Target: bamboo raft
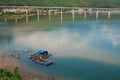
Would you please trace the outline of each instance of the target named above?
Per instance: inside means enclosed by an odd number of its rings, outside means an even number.
[[[41,65],[43,65],[47,66],[53,64],[54,62],[50,60],[46,59],[38,59],[34,58],[30,60],[32,60],[32,61]]]
[[[33,62],[43,65],[47,66],[53,64],[54,62],[50,60],[46,59],[52,55],[47,53],[49,52],[42,53],[42,54],[38,52],[34,54],[33,55],[29,55],[28,58],[32,60]]]

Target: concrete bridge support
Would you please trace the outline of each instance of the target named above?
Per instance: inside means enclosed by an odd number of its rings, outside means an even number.
[[[49,21],[51,21],[51,10],[49,10],[48,13],[49,17]]]
[[[18,21],[17,17],[16,19],[15,17],[15,23],[19,22]]]
[[[74,22],[74,16],[75,12],[76,11],[72,10],[72,18]]]
[[[3,12],[5,15],[6,11],[6,8],[3,8]]]
[[[84,11],[84,19],[86,19],[86,11]]]
[[[26,23],[28,23],[28,10],[26,8]]]
[[[99,14],[97,10],[96,13],[96,19],[98,19]]]
[[[4,20],[5,24],[7,21],[6,17]]]
[[[37,9],[37,20],[39,24],[39,19],[40,15],[39,17],[40,13],[39,9]]]
[[[108,15],[108,19],[110,19],[111,13],[109,10]]]
[[[15,13],[17,13],[17,8],[13,8],[15,9]]]
[[[61,8],[61,23],[63,19],[63,12]]]

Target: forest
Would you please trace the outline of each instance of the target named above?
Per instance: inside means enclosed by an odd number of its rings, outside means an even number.
[[[45,6],[54,7],[52,6],[57,7],[92,7],[107,8],[120,8],[120,0],[1,0],[0,3],[1,6]]]

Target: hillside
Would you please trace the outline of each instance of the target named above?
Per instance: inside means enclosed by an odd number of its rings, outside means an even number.
[[[75,7],[110,7],[114,8],[115,7],[119,7],[120,9],[120,0],[1,0],[0,3],[1,7],[3,5],[13,5],[24,6],[22,5],[29,6],[56,6],[60,7],[60,6]]]

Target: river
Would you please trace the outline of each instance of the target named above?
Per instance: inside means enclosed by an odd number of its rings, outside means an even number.
[[[25,66],[32,68],[34,71],[38,72],[42,72],[46,74],[47,75],[54,76],[60,78],[64,80],[120,80],[120,18],[118,15],[114,15],[109,19],[104,15],[100,16],[100,18],[96,20],[95,16],[91,16],[91,15],[87,16],[85,20],[84,17],[85,16],[75,15],[74,21],[71,16],[72,15],[63,15],[62,21],[59,15],[49,17],[44,15],[39,17],[41,18],[39,19],[38,20],[36,16],[29,17],[28,22],[24,19],[12,20],[6,21],[0,21],[0,55],[3,55],[4,50],[9,49],[16,50],[29,49],[33,49],[34,51],[21,55],[21,56],[18,60]],[[53,54],[49,59],[54,61],[54,64],[47,67],[37,64],[34,63],[27,58],[28,55],[32,54],[39,49],[43,49],[47,50],[51,53],[53,53]]]

